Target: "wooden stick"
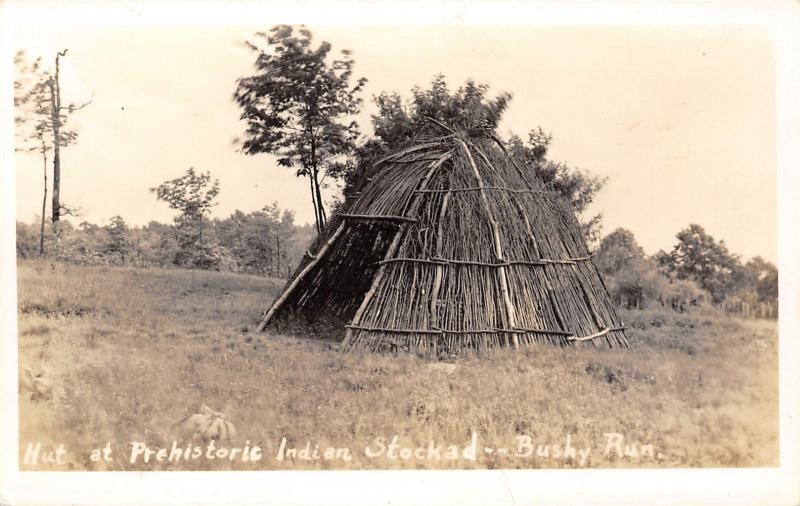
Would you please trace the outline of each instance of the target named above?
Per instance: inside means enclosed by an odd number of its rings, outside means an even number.
[[[427,334],[442,334],[443,332],[437,329],[412,329],[392,328],[370,327],[355,325],[351,325],[344,326],[348,329],[358,330],[370,332],[397,333]]]
[[[354,214],[340,214],[339,216],[343,218],[351,219],[364,220],[382,220],[395,221],[416,222],[416,219],[404,216],[386,215],[376,215]]]
[[[483,180],[473,158],[469,148],[464,140],[460,138],[456,140],[461,144],[477,181],[484,209],[487,215],[493,235],[495,252],[496,257],[499,262],[504,262],[504,260],[499,232],[499,227],[492,212],[486,193],[483,189],[484,185]],[[498,275],[500,283],[500,288],[507,314],[508,326],[512,328],[516,327],[516,317],[515,310],[511,302],[508,287],[507,274],[503,265],[498,268]],[[515,348],[519,345],[515,335],[512,340],[512,342]]]
[[[607,334],[612,331],[620,331],[624,330],[624,327],[616,327],[614,328],[606,328],[594,334],[582,337],[576,337],[574,336],[566,338],[570,341],[582,342],[583,341],[589,341],[603,336]]]
[[[458,192],[476,191],[485,190],[501,190],[513,193],[536,193],[558,195],[557,193],[549,190],[527,189],[515,189],[507,187],[495,186],[486,186],[482,187],[473,187],[457,188],[433,190],[416,190],[416,193],[435,193]]]
[[[451,128],[439,121],[430,116],[426,116],[425,119],[431,122],[440,127],[451,134],[455,134],[456,132]]]
[[[401,262],[417,263],[441,265],[448,263],[447,261],[441,260],[423,259],[403,257],[396,257],[382,260],[376,263],[377,265],[381,265],[390,263]]]
[[[435,140],[437,141],[414,145],[401,151],[392,153],[383,158],[378,160],[373,164],[376,166],[388,161],[393,161],[397,158],[401,158],[407,155],[421,150],[430,148],[439,147],[441,142],[440,140]]]
[[[547,259],[525,260],[512,260],[496,263],[476,261],[438,258],[424,259],[404,257],[399,257],[382,260],[375,263],[378,265],[396,262],[402,262],[419,263],[441,265],[455,264],[466,265],[473,265],[487,267],[505,267],[515,265],[524,265],[541,266],[555,264],[573,265],[579,262],[591,260],[591,257],[582,257],[559,260]]]
[[[256,331],[259,332],[263,331],[265,327],[275,312],[285,301],[291,293],[308,272],[318,263],[320,259],[340,235],[344,231],[345,223],[341,222],[334,233],[322,246],[315,256],[306,266],[294,279],[286,289],[284,289],[280,297],[276,299],[268,310],[264,314],[263,318]]]
[[[369,332],[397,333],[406,334],[499,334],[503,333],[514,334],[534,333],[560,335],[567,336],[574,336],[574,333],[560,330],[550,329],[539,329],[521,328],[507,329],[503,328],[485,329],[473,329],[453,330],[433,328],[429,329],[388,328],[376,327],[370,327],[351,324],[344,326],[349,329],[358,330]],[[586,338],[570,338],[567,340],[586,340]],[[620,330],[623,328],[616,328],[612,329],[606,329],[606,332],[614,330]]]
[[[546,329],[522,328],[518,327],[513,330],[523,333],[536,333],[553,334],[567,336],[573,336],[575,333],[564,330]],[[503,330],[507,332],[509,330]]]
[[[421,157],[408,160],[392,160],[392,164],[412,164],[427,161],[436,161],[440,157]]]
[[[444,266],[440,264],[436,266],[436,270],[433,287],[431,291],[430,312],[431,319],[430,319],[432,327],[438,326],[438,305],[440,288],[444,270]],[[447,191],[443,198],[442,205],[438,217],[438,221],[436,241],[436,252],[437,256],[441,254],[444,233],[443,228],[443,224],[451,193]]]

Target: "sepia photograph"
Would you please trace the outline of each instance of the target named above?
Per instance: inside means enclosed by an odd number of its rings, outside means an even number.
[[[796,436],[782,416],[796,412],[796,394],[781,376],[796,373],[796,358],[785,347],[797,302],[793,242],[784,242],[795,218],[781,204],[790,193],[785,158],[796,142],[797,110],[781,104],[782,91],[798,74],[785,71],[786,26],[798,26],[797,6],[779,3],[707,22],[664,22],[586,18],[568,9],[541,21],[528,5],[482,17],[486,4],[445,9],[410,3],[359,18],[356,4],[341,6],[294,8],[263,2],[197,5],[117,4],[42,2],[0,4],[3,26],[4,117],[4,211],[3,330],[11,366],[2,372],[15,409],[4,410],[16,446],[2,451],[17,473],[32,480],[155,475],[172,484],[202,482],[205,476],[260,476],[306,483],[342,476],[335,471],[394,471],[385,479],[441,476],[433,470],[468,471],[459,480],[482,476],[553,477],[582,481],[582,472],[683,471],[778,471],[797,458]],[[792,504],[776,482],[775,495],[754,489],[769,504]],[[137,502],[178,503],[166,496],[146,496]],[[779,127],[786,111],[794,111],[792,129]],[[369,482],[357,472],[346,483]],[[447,494],[447,503],[470,503]]]

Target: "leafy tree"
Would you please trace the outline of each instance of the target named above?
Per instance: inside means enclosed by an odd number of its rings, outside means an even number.
[[[293,237],[297,228],[294,224],[294,214],[290,211],[282,211],[274,203],[248,215],[237,210],[230,217],[215,222],[218,240],[232,254],[238,270],[268,276],[287,276],[296,260],[299,260],[299,255],[293,253],[292,247]]]
[[[16,221],[16,247],[17,257],[26,258],[32,255],[36,251],[39,246],[39,239],[37,225],[29,225],[20,221]]]
[[[361,101],[358,95],[367,80],[362,77],[351,84],[353,60],[348,50],[342,50],[340,58],[327,61],[332,45],[324,41],[317,48],[312,47],[312,33],[307,29],[281,25],[273,28],[267,33],[259,32],[247,45],[256,55],[256,74],[238,79],[233,98],[242,110],[240,118],[247,123],[245,138],[241,143],[241,150],[246,154],[270,153],[278,156],[278,165],[296,169],[297,177],[308,177],[318,232],[324,227],[327,217],[320,191],[327,175],[336,180],[348,169],[348,157],[354,152],[359,130],[356,121],[347,122],[347,118],[358,113]]]
[[[180,211],[179,215],[175,217],[176,237],[179,247],[173,263],[180,265],[208,269],[217,268],[221,260],[221,252],[212,233],[208,233],[208,217],[219,192],[219,180],[211,181],[210,172],[198,173],[190,167],[183,176],[165,182],[150,191],[156,194],[157,199],[166,202],[170,208]]]
[[[446,132],[442,126],[458,130],[472,130],[479,129],[494,136],[499,122],[511,99],[511,94],[504,92],[493,98],[489,98],[489,86],[469,80],[462,87],[450,92],[443,74],[438,74],[432,81],[429,89],[414,87],[411,91],[411,99],[405,100],[399,93],[382,93],[372,98],[379,111],[371,116],[374,135],[357,149],[357,163],[344,175],[345,185],[343,192],[346,197],[354,194],[357,190],[372,174],[373,162],[402,147],[420,138],[439,136]]]
[[[594,258],[595,263],[603,274],[612,276],[629,267],[634,260],[645,258],[645,252],[637,242],[633,233],[626,229],[618,228],[602,239]]]
[[[447,133],[442,127],[498,137],[498,126],[513,96],[507,92],[501,92],[491,98],[489,86],[469,80],[454,92],[449,89],[443,75],[439,74],[432,81],[429,88],[414,87],[411,91],[411,97],[407,100],[397,93],[382,93],[372,98],[378,110],[372,117],[374,136],[358,148],[356,170],[346,174],[344,193],[346,197],[354,194],[372,174],[374,162],[391,152],[418,139]],[[552,137],[539,128],[529,132],[527,144],[514,134],[507,142],[510,154],[518,159],[523,166],[530,167],[542,181],[563,195],[579,214],[584,211],[605,183],[604,179],[570,167],[566,164],[549,161],[545,158]],[[602,216],[598,214],[583,222],[584,235],[593,243],[599,235]]]
[[[383,156],[416,139],[444,134],[443,126],[456,130],[466,131],[479,129],[490,135],[495,134],[498,124],[512,97],[510,93],[502,92],[495,98],[488,98],[489,86],[469,80],[462,86],[452,93],[448,88],[444,75],[438,74],[432,81],[429,89],[414,87],[411,92],[411,99],[406,103],[398,93],[382,93],[374,97],[375,104],[378,108],[378,113],[371,116],[375,135],[366,147],[373,150],[377,156]]]
[[[135,229],[131,230],[131,241],[136,244],[137,254],[145,264],[149,265],[168,266],[173,264],[178,255],[180,248],[177,239],[178,234],[174,225],[164,224],[155,221],[151,221],[140,229]]]
[[[636,241],[634,234],[630,231],[622,228],[618,228],[602,240],[596,253],[594,259],[598,268],[605,277],[606,282],[612,297],[621,304],[626,304],[630,307],[642,308],[647,300],[655,300],[664,292],[667,281],[658,271],[656,263],[651,259],[647,258],[643,250]]]
[[[778,299],[778,268],[773,264],[765,260],[760,256],[756,256],[747,262],[744,266],[748,283],[756,294],[759,300],[763,302],[774,301]]]
[[[650,301],[662,298],[665,293],[669,291],[669,282],[658,270],[656,263],[652,259],[645,257],[632,257],[625,268],[606,278],[609,290],[614,298],[621,304],[641,309]]]
[[[120,256],[121,261],[124,265],[126,256],[130,254],[132,249],[132,245],[129,238],[129,227],[121,216],[117,215],[111,218],[110,222],[105,228],[109,239],[104,248],[106,253],[116,254]]]
[[[677,279],[683,280],[687,279],[696,281],[700,287],[710,292],[715,303],[720,302],[741,283],[744,272],[737,256],[730,253],[723,241],[717,241],[704,230],[700,225],[694,224],[676,234],[678,241],[670,253],[658,255],[660,266],[671,276]]]

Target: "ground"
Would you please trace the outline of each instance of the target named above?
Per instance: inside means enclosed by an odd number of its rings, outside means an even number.
[[[455,358],[455,368],[410,355],[372,355],[340,352],[335,341],[253,332],[261,313],[285,281],[236,274],[181,270],[84,267],[29,260],[18,263],[20,390],[20,458],[28,469],[259,469],[681,467],[770,466],[778,465],[777,322],[733,319],[702,308],[683,314],[657,309],[622,311],[633,344],[630,350],[532,346],[515,353],[507,350]],[[176,423],[199,410],[202,404],[224,414],[235,427],[236,435],[209,450],[208,442],[187,439]],[[171,450],[173,440],[179,450],[173,462],[151,453],[146,464],[144,447]],[[278,459],[283,438],[284,450],[296,448],[296,456]],[[227,458],[231,448],[241,448],[237,458]],[[471,453],[474,432],[476,455]]]

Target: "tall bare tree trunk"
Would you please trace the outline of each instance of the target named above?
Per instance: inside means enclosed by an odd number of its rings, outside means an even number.
[[[47,164],[46,145],[42,139],[43,170],[44,187],[42,205],[40,233],[40,248],[39,252],[41,256],[45,254],[45,220],[47,196]]]
[[[318,170],[315,166],[314,171],[314,186],[319,207],[320,211],[321,223],[322,229],[326,224],[327,220],[327,216],[324,207],[321,195],[319,180],[318,175]]]
[[[312,200],[314,200],[318,234],[321,234],[326,222],[326,216],[319,187],[318,174],[318,170],[316,154],[316,137],[312,133],[311,138],[311,144],[310,149],[311,153],[310,166],[308,169],[311,186]]]
[[[60,124],[61,99],[60,96],[59,71],[60,57],[66,54],[66,50],[57,53],[55,63],[55,78],[48,81],[50,91],[51,105],[51,115],[53,134],[54,157],[53,162],[54,171],[53,180],[52,211],[52,222],[57,225],[60,220],[61,209],[60,202]]]
[[[51,78],[49,83],[51,102],[51,119],[53,126],[53,145],[54,149],[53,168],[53,187],[52,204],[51,219],[54,224],[58,223],[60,219],[60,154],[59,131],[59,116],[57,107],[56,90],[56,86]]]
[[[280,235],[280,231],[276,229],[276,247],[277,259],[276,274],[279,278],[281,275],[281,254]]]
[[[309,179],[310,188],[312,199],[312,203],[314,208],[316,229],[318,235],[321,234],[321,225],[320,216],[317,203],[316,194],[314,190],[314,180],[310,171],[308,175]]]

